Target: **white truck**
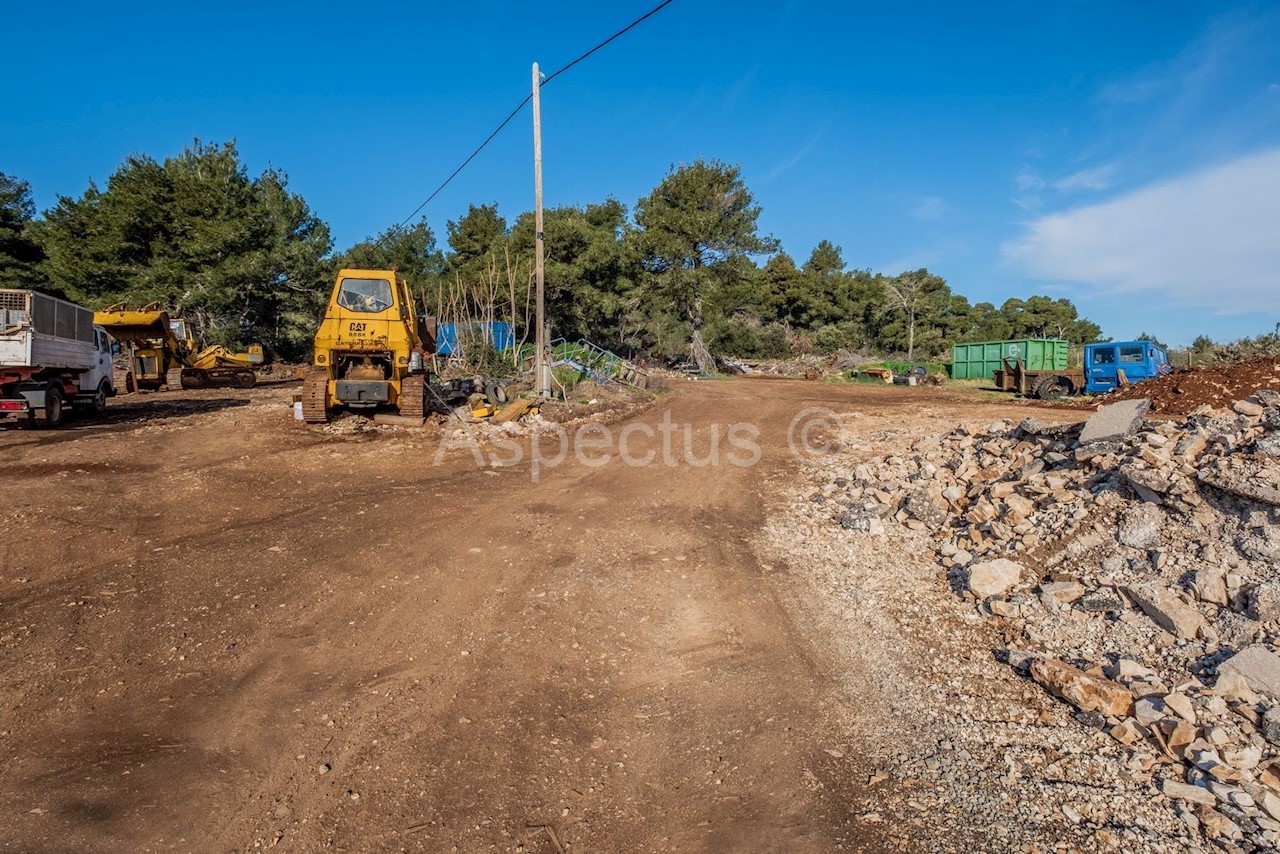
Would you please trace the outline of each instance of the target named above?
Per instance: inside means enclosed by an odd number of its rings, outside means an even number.
[[[59,427],[65,420],[67,405],[99,415],[104,414],[108,397],[115,395],[111,341],[104,328],[94,325],[94,313],[90,309],[36,291],[23,289],[0,289],[0,419],[16,416],[21,427]]]

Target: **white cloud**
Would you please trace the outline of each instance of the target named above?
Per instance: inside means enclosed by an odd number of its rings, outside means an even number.
[[[1084,190],[1090,190],[1099,191],[1108,189],[1117,170],[1115,163],[1079,171],[1055,181],[1054,187],[1061,192],[1074,192]]]
[[[1280,83],[1272,83],[1268,85],[1268,92],[1280,92]]]
[[[1014,177],[1015,194],[1011,199],[1014,203],[1026,211],[1034,213],[1040,208],[1041,204],[1040,192],[1045,188],[1045,181],[1039,173],[1024,165]]]
[[[925,197],[912,209],[911,214],[918,221],[935,221],[941,219],[948,212],[948,206],[940,197]]]
[[[1280,281],[1280,239],[1276,238],[1280,215],[1280,149],[1275,149],[1143,188],[1104,203],[1041,217],[1028,224],[1023,238],[1002,245],[1005,262],[1033,277],[1090,284],[1104,293],[1149,294],[1167,304],[1207,309],[1219,313],[1244,313],[1272,304]]]

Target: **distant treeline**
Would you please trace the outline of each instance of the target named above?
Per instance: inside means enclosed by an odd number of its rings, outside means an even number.
[[[92,183],[80,198],[60,197],[53,208],[37,216],[28,183],[0,172],[0,287],[40,287],[96,308],[119,301],[162,302],[194,322],[210,341],[234,345],[260,340],[283,358],[305,358],[335,271],[343,266],[397,268],[412,283],[428,311],[449,319],[511,319],[518,338],[530,338],[534,235],[532,211],[508,221],[494,205],[472,205],[459,219],[448,221],[444,248],[425,219],[335,252],[329,229],[276,168],[251,178],[233,143],[208,145],[199,142],[163,162],[131,155],[101,187]],[[630,210],[616,199],[545,211],[547,309],[553,337],[587,338],[616,351],[691,355],[704,362],[712,353],[751,358],[849,349],[922,358],[943,355],[955,341],[1054,336],[1082,344],[1098,339],[1099,326],[1080,317],[1071,301],[1041,296],[974,305],[925,268],[889,275],[848,267],[837,245],[823,239],[801,264],[757,228],[760,210],[736,166],[702,160],[675,168]]]

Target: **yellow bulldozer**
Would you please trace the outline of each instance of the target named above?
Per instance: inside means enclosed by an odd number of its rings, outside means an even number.
[[[403,417],[423,418],[427,384],[426,360],[435,352],[435,319],[419,316],[409,284],[393,270],[343,269],[338,273],[325,314],[315,338],[312,368],[304,379],[302,405],[304,421],[323,424],[336,408],[373,409],[379,406],[394,406]]]
[[[130,350],[130,364],[136,387],[143,390],[156,390],[162,387],[191,389],[218,386],[252,387],[256,382],[254,367],[264,361],[263,348],[258,344],[251,344],[244,353],[234,353],[220,345],[202,347],[185,320],[170,317],[159,303],[151,303],[139,309],[131,309],[123,302],[94,313],[94,321]]]

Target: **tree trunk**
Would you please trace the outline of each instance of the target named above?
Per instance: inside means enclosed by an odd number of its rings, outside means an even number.
[[[693,296],[691,316],[692,335],[691,340],[691,353],[701,372],[705,374],[715,373],[715,360],[704,343],[701,332],[703,321],[702,289],[700,283],[695,282],[693,289]]]
[[[909,334],[907,360],[913,361],[914,345],[915,319],[915,311],[909,311]]]

